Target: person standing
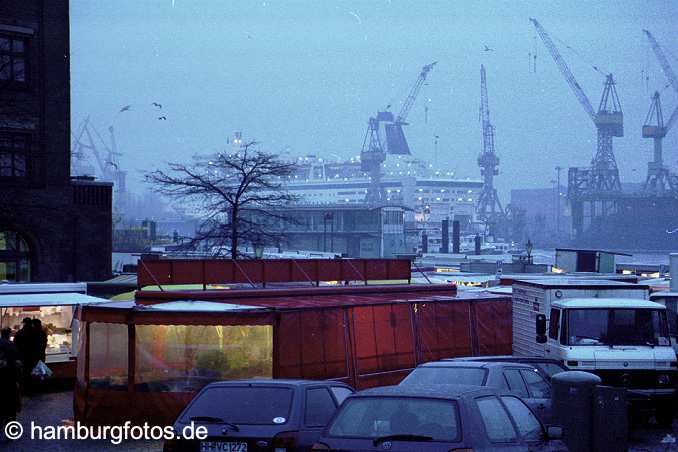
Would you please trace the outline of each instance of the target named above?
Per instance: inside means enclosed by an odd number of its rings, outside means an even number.
[[[47,334],[42,325],[41,321],[38,319],[33,319],[32,324],[34,345],[34,355],[37,365],[37,361],[42,361],[44,364],[46,360],[46,350],[48,341]]]
[[[22,378],[23,383],[27,384],[29,380],[31,371],[37,363],[38,359],[35,355],[34,350],[36,349],[31,318],[27,317],[23,319],[23,326],[16,334],[14,340],[14,344],[21,360],[23,373]]]
[[[0,331],[0,393],[3,397],[3,403],[0,403],[0,432],[4,433],[4,426],[8,423],[16,420],[16,414],[20,407],[20,396],[18,386],[19,368],[17,362],[20,363],[18,353],[14,344],[10,340],[11,328],[5,328]]]

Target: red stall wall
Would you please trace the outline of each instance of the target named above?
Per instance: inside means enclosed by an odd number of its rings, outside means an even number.
[[[472,334],[470,310],[470,304],[466,302],[456,302],[454,303],[429,303],[417,305],[417,328],[419,348],[418,361],[420,363],[438,360],[444,358],[467,356],[472,355]]]
[[[345,310],[340,308],[314,311],[284,312],[280,314],[275,332],[274,345],[274,367],[274,377],[279,378],[293,378],[326,379],[330,378],[347,379],[349,374],[348,363],[348,351],[347,342],[348,332],[345,326]]]

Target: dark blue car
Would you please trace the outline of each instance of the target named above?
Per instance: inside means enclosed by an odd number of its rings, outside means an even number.
[[[547,431],[529,407],[517,396],[485,387],[455,385],[413,386],[394,386],[365,390],[348,397],[337,412],[314,447],[313,451],[445,451],[567,451],[567,447],[559,439],[562,433],[559,427],[552,427]]]
[[[260,380],[223,381],[211,384],[202,389],[184,410],[174,424],[175,431],[179,432],[192,423],[207,427],[208,437],[202,440],[181,440],[165,441],[164,452],[192,451],[199,452],[275,452],[308,451],[320,436],[321,432],[344,399],[355,391],[343,383],[330,381],[286,380]]]

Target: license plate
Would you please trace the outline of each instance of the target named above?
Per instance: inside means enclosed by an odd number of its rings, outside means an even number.
[[[208,441],[204,441],[200,443],[200,452],[247,452],[248,448],[247,443],[241,442],[222,442]]]

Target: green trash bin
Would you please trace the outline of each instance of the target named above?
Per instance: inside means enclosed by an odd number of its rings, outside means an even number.
[[[594,417],[593,413],[594,407],[594,393],[597,385],[601,384],[601,379],[597,376],[588,372],[576,371],[568,371],[553,375],[551,380],[552,388],[552,397],[554,425],[560,425],[563,430],[563,439],[571,452],[594,452]]]

